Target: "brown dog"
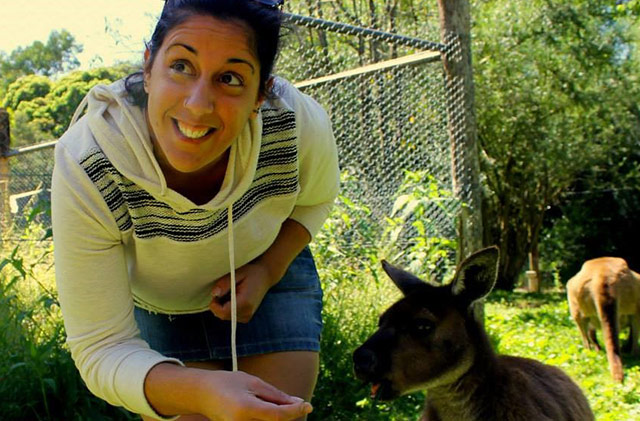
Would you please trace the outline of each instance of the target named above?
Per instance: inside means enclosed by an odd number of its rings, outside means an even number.
[[[595,419],[587,400],[577,385],[562,370],[530,359],[497,355],[492,348],[483,327],[474,317],[473,303],[487,295],[494,286],[497,276],[498,248],[492,247],[477,252],[461,263],[452,282],[443,286],[435,286],[422,281],[410,273],[383,262],[385,271],[404,294],[403,298],[394,304],[380,317],[378,330],[353,354],[356,377],[364,381],[373,383],[372,395],[383,400],[389,400],[409,392],[422,389],[428,392],[421,420],[429,421],[489,421],[571,420],[586,421]]]
[[[627,346],[632,353],[637,355],[640,351],[638,344],[638,334],[640,326],[640,275],[629,269],[624,259],[613,257],[603,257],[586,261],[579,272],[569,280],[566,287],[571,316],[580,330],[584,346],[590,349],[592,345],[599,351],[601,346],[597,342],[595,330],[601,326],[611,375],[616,382],[623,382],[623,369],[620,355],[619,336],[620,328],[629,325],[631,329]]]

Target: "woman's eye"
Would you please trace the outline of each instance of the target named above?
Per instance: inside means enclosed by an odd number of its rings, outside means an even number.
[[[243,80],[239,77],[236,75],[232,73],[225,73],[219,77],[220,82],[230,86],[243,86]]]
[[[171,64],[171,69],[179,73],[191,74],[192,72],[191,67],[187,62],[180,60]]]

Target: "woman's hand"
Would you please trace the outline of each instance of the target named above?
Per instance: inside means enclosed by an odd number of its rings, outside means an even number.
[[[236,270],[237,321],[245,323],[250,320],[270,288],[278,282],[285,274],[288,267],[294,259],[310,241],[311,237],[306,228],[299,223],[291,219],[287,219],[282,224],[276,240],[272,244],[264,253],[253,261],[237,269]],[[212,290],[213,299],[209,307],[216,316],[223,320],[231,320],[230,287],[230,275],[228,274],[217,280]]]
[[[257,261],[247,264],[237,269],[235,274],[236,280],[237,320],[242,323],[248,323],[258,308],[264,297],[273,284],[279,280],[273,280],[267,267]],[[212,291],[213,298],[209,306],[215,316],[223,320],[231,320],[230,275],[229,273],[216,281]]]
[[[234,372],[186,367],[171,363],[160,363],[152,368],[146,377],[144,388],[147,399],[152,407],[161,414],[172,415],[200,414],[213,421],[242,421],[246,420],[273,421],[286,421],[301,418],[312,411],[312,406],[298,397],[290,396],[255,376],[239,371]]]
[[[296,419],[304,416],[312,411],[312,405],[297,397],[290,396],[258,378],[243,372],[205,371],[203,375],[204,387],[200,396],[205,398],[200,400],[201,407],[200,412],[211,420],[220,421],[253,420],[269,421],[273,420],[283,421]]]

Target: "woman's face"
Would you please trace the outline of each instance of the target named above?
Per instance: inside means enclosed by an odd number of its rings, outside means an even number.
[[[248,27],[233,21],[224,21],[204,16],[192,16],[169,31],[158,51],[151,67],[145,66],[145,89],[148,94],[147,120],[156,156],[163,167],[168,165],[173,169],[183,173],[191,173],[216,164],[244,128],[253,111],[260,104],[259,91],[260,64],[253,50]],[[147,51],[144,59],[150,59]]]

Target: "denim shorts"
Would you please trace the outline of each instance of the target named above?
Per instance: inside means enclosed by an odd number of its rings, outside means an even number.
[[[283,351],[319,351],[322,326],[322,292],[315,264],[308,246],[294,260],[281,280],[269,290],[253,317],[248,323],[237,323],[236,349],[239,357]],[[172,357],[185,361],[227,360],[231,358],[230,335],[231,323],[217,318],[209,311],[194,314],[178,315],[170,315],[155,313],[136,307],[134,313],[142,339],[148,342],[151,348],[168,357]]]

